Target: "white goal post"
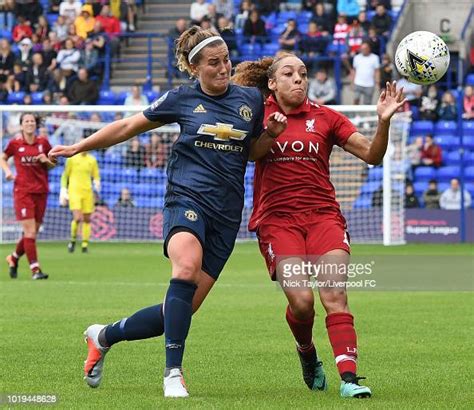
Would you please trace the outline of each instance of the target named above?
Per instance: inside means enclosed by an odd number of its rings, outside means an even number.
[[[106,149],[91,153],[98,159],[101,175],[102,185],[92,223],[93,227],[92,239],[96,241],[152,241],[161,240],[163,198],[166,185],[166,159],[179,132],[179,126],[173,125],[159,128],[138,136],[139,153],[135,155],[129,152],[131,141]],[[336,188],[336,195],[347,220],[352,243],[377,243],[387,245],[404,244],[404,236],[405,145],[410,123],[409,113],[401,113],[396,115],[392,121],[389,147],[382,166],[371,167],[336,146],[331,157],[331,179]],[[5,105],[0,107],[0,138],[3,149],[10,138],[19,131],[19,116],[24,112],[35,112],[43,119],[40,132],[47,135],[52,145],[60,143],[70,144],[104,126],[119,117],[142,111],[146,107],[118,106],[87,106],[33,105],[27,106]],[[41,240],[67,240],[69,235],[70,210],[59,206],[60,179],[64,164],[62,160],[49,174],[50,191],[46,216],[40,235]],[[12,183],[6,181],[2,175],[0,195],[0,210],[1,220],[0,243],[15,242],[22,232],[14,217],[12,190]],[[363,134],[370,138],[374,135],[377,124],[376,106],[335,106],[331,107],[347,116]],[[245,204],[238,239],[255,239],[255,235],[246,229],[252,209],[253,180],[254,164],[249,162],[245,178]],[[118,205],[118,199],[125,188],[131,194],[134,206],[126,207]]]

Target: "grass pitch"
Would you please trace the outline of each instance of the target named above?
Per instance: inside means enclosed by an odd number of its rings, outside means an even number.
[[[87,387],[81,377],[86,350],[82,333],[89,324],[111,322],[127,316],[140,308],[162,302],[169,280],[169,263],[162,255],[162,244],[91,244],[90,254],[67,254],[65,243],[39,243],[40,258],[50,280],[32,282],[24,259],[21,263],[18,280],[10,280],[3,263],[0,278],[0,361],[2,373],[0,377],[0,394],[29,393],[56,394],[59,408],[149,409],[154,408],[337,408],[474,408],[473,384],[474,358],[473,348],[474,308],[472,292],[349,291],[350,305],[355,317],[359,340],[359,371],[374,392],[371,400],[340,399],[338,391],[339,380],[326,333],[322,308],[318,303],[314,333],[318,352],[324,362],[330,389],[325,393],[310,392],[303,383],[293,341],[284,319],[285,298],[269,280],[255,243],[238,244],[217,285],[194,318],[187,344],[184,367],[191,398],[184,401],[163,400],[161,387],[164,362],[164,338],[118,344],[108,353],[102,386],[94,390]],[[354,246],[353,255],[425,255],[426,259],[434,255],[473,256],[472,246],[411,245],[402,247]],[[10,244],[0,247],[2,258],[12,249]]]

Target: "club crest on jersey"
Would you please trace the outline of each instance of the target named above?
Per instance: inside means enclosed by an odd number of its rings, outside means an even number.
[[[246,121],[249,122],[251,121],[253,114],[251,108],[247,105],[243,104],[245,105],[240,106],[239,111],[240,116]]]
[[[184,213],[185,217],[189,220],[193,222],[197,220],[198,218],[198,216],[196,212],[192,210],[186,210]]]
[[[313,120],[306,120],[306,132],[314,132],[314,125],[315,119],[311,119]]]
[[[236,140],[242,141],[246,136],[247,132],[242,130],[234,129],[232,124],[217,123],[214,125],[206,124],[202,124],[199,129],[197,133],[201,135],[209,135],[213,136],[215,140],[223,141]]]

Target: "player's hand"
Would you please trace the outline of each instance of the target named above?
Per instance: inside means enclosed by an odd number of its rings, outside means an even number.
[[[68,201],[68,196],[67,189],[63,187],[61,187],[59,199],[59,202],[61,206],[66,206]]]
[[[97,193],[101,193],[100,192],[101,187],[100,180],[93,180],[93,182],[94,188]]]
[[[15,175],[10,171],[5,173],[5,179],[8,181],[14,181],[15,179]]]
[[[379,119],[385,121],[389,121],[395,112],[399,110],[407,101],[404,97],[403,92],[403,87],[398,90],[396,86],[396,80],[392,83],[388,82],[386,84],[385,90],[383,90],[379,98],[377,105],[377,112]]]
[[[59,157],[64,157],[68,158],[73,156],[77,154],[78,150],[75,144],[70,146],[58,145],[52,148],[48,155],[51,161],[55,161]]]
[[[267,126],[266,131],[272,138],[276,138],[286,129],[287,125],[287,117],[283,114],[279,112],[276,112],[269,115],[267,119]]]

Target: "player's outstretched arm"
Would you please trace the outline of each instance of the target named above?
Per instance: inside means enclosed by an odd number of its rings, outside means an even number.
[[[344,146],[344,149],[371,165],[377,165],[381,163],[387,149],[390,123],[390,121],[395,112],[404,105],[406,101],[403,94],[403,88],[397,90],[395,81],[392,83],[387,82],[385,90],[381,94],[378,101],[377,106],[378,123],[374,138],[371,141],[359,132],[352,134]]]
[[[149,121],[141,112],[130,117],[116,121],[106,126],[93,134],[89,137],[75,144],[69,146],[57,145],[49,152],[49,158],[55,158],[61,156],[66,157],[70,157],[82,152],[109,147],[127,140],[139,134],[159,127],[164,124]]]
[[[277,112],[269,115],[267,122],[267,127],[263,133],[256,139],[253,140],[251,144],[249,159],[253,161],[257,160],[263,157],[268,153],[271,148],[275,139],[286,129],[287,125],[287,117],[281,113]]]
[[[7,162],[8,158],[6,154],[4,152],[0,157],[0,166],[4,172],[5,173],[5,177],[7,181],[11,181],[15,179],[15,177],[11,171],[10,167],[9,167]]]

